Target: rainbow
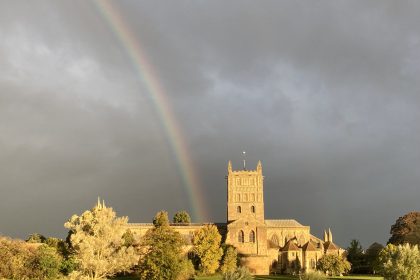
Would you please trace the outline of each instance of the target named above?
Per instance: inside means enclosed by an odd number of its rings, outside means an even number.
[[[202,221],[208,219],[206,204],[202,194],[199,180],[196,175],[186,144],[182,131],[173,113],[164,88],[160,81],[152,64],[148,61],[147,56],[142,47],[140,41],[137,37],[138,35],[133,33],[116,6],[111,1],[105,0],[96,0],[94,2],[100,13],[119,40],[126,51],[132,62],[140,79],[146,87],[165,132],[168,139],[179,169],[192,211],[192,219],[196,221]]]

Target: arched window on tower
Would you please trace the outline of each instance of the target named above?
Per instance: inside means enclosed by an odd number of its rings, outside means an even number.
[[[241,206],[237,206],[237,213],[241,213]]]
[[[275,233],[271,238],[271,244],[273,248],[278,248],[279,246],[279,239],[277,235]]]
[[[238,242],[240,243],[244,243],[244,233],[241,229],[238,234]]]
[[[251,206],[251,212],[254,213],[255,213],[255,206]]]
[[[249,235],[249,242],[254,243],[255,243],[255,233],[252,229]]]

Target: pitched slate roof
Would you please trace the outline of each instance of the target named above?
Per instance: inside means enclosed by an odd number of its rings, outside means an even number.
[[[298,247],[293,241],[289,240],[286,244],[281,250],[282,251],[299,251],[299,248]]]
[[[314,242],[308,241],[307,243],[303,245],[302,249],[305,251],[319,251],[320,249],[321,248],[317,248],[316,244],[312,243]]]
[[[267,226],[278,227],[304,227],[304,226],[300,224],[300,223],[293,219],[284,219],[280,220],[265,220],[265,222]]]
[[[337,250],[340,248],[337,245],[332,242],[328,241],[324,243],[324,248],[326,251],[329,250]]]

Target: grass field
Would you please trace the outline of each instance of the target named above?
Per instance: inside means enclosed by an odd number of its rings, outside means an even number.
[[[373,276],[353,275],[354,276],[333,277],[328,278],[331,279],[335,279],[354,280],[383,280],[383,277]],[[275,275],[277,276],[255,276],[254,279],[257,280],[297,280],[300,278],[296,276],[279,275]],[[222,276],[205,276],[201,277],[197,277],[194,279],[199,280],[222,280]],[[138,280],[138,277],[116,277],[118,278],[113,278],[113,280]]]
[[[363,276],[356,275],[352,276],[334,277],[332,277],[328,278],[331,279],[337,279],[356,280],[383,280],[383,277],[373,276]],[[279,275],[277,276],[255,276],[254,279],[257,280],[295,280],[299,279],[299,278],[295,276]],[[214,276],[210,277],[197,277],[196,280],[220,280],[223,278],[220,276]]]

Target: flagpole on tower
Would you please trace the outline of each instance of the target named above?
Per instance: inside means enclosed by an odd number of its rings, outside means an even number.
[[[245,155],[246,157],[246,151],[241,152],[243,153],[243,169],[246,170],[246,160]]]

